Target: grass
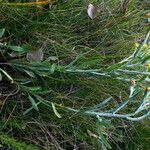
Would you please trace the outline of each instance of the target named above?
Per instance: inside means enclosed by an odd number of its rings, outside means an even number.
[[[0,139],[2,148],[11,149],[92,149],[140,149],[148,149],[148,138],[146,134],[148,134],[148,119],[137,123],[133,123],[127,120],[108,118],[103,118],[102,123],[95,117],[88,116],[83,114],[84,111],[95,106],[102,100],[112,95],[114,103],[106,107],[108,110],[119,103],[118,98],[120,95],[125,100],[129,94],[129,83],[106,77],[99,77],[89,74],[80,74],[73,71],[77,69],[83,70],[100,69],[107,72],[110,65],[114,65],[131,55],[135,49],[135,43],[142,43],[146,35],[150,28],[145,15],[149,10],[149,2],[139,2],[132,0],[125,10],[121,7],[121,1],[115,0],[106,2],[94,0],[91,2],[100,6],[103,12],[93,21],[89,19],[86,12],[87,6],[87,2],[80,0],[73,0],[71,1],[57,1],[53,3],[50,9],[43,10],[34,6],[9,6],[1,4],[2,8],[0,11],[0,29],[5,28],[5,33],[0,42],[5,43],[10,46],[14,45],[19,46],[19,51],[23,48],[25,52],[14,58],[9,55],[13,52],[12,48],[1,48],[7,50],[0,54],[0,67],[13,79],[13,84],[11,84],[7,75],[2,77],[2,81],[0,81],[0,88],[2,95],[0,98],[1,106],[1,132]],[[44,61],[49,59],[49,63],[45,62],[39,63],[29,63],[26,59],[26,51],[36,50],[41,48],[44,53]],[[81,110],[81,113],[70,112],[68,108]],[[136,101],[137,103],[142,95],[137,95]],[[126,110],[126,114],[131,111],[132,107]],[[72,69],[71,72],[66,72],[65,69]],[[139,84],[146,87],[146,82]],[[135,78],[132,75],[129,79]],[[146,52],[150,48],[145,48]],[[53,66],[49,68],[49,64]],[[22,114],[26,112],[26,116]],[[49,72],[45,71],[48,68]],[[51,104],[54,104],[52,109]]]

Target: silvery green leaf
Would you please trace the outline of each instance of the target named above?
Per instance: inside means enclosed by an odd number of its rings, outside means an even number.
[[[8,48],[16,52],[22,53],[27,51],[24,50],[26,49],[21,48],[23,47],[17,46],[7,46]]]
[[[56,66],[55,64],[52,64],[50,72],[52,73],[50,74],[53,74],[55,70]]]
[[[61,118],[61,116],[56,109],[55,104],[54,103],[50,103],[52,104],[52,108],[55,114],[58,118]]]
[[[58,57],[55,56],[51,56],[46,59],[49,61],[54,61],[58,60]]]
[[[0,72],[0,81],[2,81],[2,74]]]
[[[36,100],[32,99],[34,98],[29,95],[29,97],[28,97],[32,105],[35,110],[39,111],[39,110],[35,101]]]
[[[0,37],[1,39],[4,34],[5,30],[6,29],[0,29]]]
[[[2,74],[6,74],[5,75],[9,80],[11,80],[11,83],[15,82],[13,80],[13,79],[7,72],[0,68],[0,71],[4,73]]]

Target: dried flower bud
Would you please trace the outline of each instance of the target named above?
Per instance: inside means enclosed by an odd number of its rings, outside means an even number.
[[[136,85],[136,81],[135,80],[131,80],[131,86],[135,87]]]
[[[147,18],[150,18],[150,12],[145,15]]]

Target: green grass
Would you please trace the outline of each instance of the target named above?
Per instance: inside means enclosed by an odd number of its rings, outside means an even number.
[[[44,53],[44,61],[50,57],[54,56],[55,60],[50,60],[50,64],[56,64],[56,70],[50,75],[43,71],[37,70],[47,63],[36,64],[27,62],[25,53],[18,59],[10,58],[11,49],[7,49],[6,53],[0,53],[0,67],[8,73],[14,81],[12,85],[5,75],[0,83],[0,90],[4,95],[0,97],[1,115],[0,125],[2,134],[0,135],[1,147],[9,147],[14,150],[27,149],[63,149],[67,150],[74,149],[94,149],[92,150],[109,148],[108,142],[113,149],[141,149],[145,150],[148,142],[148,131],[147,120],[140,123],[132,123],[126,120],[108,118],[104,118],[101,125],[96,118],[78,113],[71,112],[63,107],[67,107],[83,111],[97,104],[102,100],[112,95],[117,96],[121,95],[123,99],[128,97],[129,93],[129,84],[112,78],[91,76],[90,74],[82,74],[65,72],[63,69],[77,58],[79,59],[73,65],[74,69],[96,69],[102,68],[103,70],[131,55],[135,49],[135,43],[143,41],[150,28],[147,22],[145,15],[149,10],[149,1],[145,7],[145,2],[138,3],[136,0],[132,0],[125,14],[121,8],[121,1],[115,0],[106,2],[95,0],[90,2],[99,5],[103,11],[94,21],[89,19],[86,12],[87,6],[87,2],[81,0],[63,1],[55,1],[50,10],[42,10],[34,6],[30,7],[16,6],[9,6],[1,4],[0,15],[0,29],[5,28],[5,34],[0,42],[23,47],[26,50],[31,50],[42,49]],[[36,104],[39,100],[35,95],[41,96],[45,101],[38,105],[39,112],[33,109],[25,115],[22,114],[31,107],[36,109]],[[28,70],[35,65],[39,65],[31,75],[32,72],[25,73],[22,69]],[[114,97],[114,103],[110,106],[106,108],[109,109],[118,102]],[[56,110],[52,109],[51,103],[55,104]],[[29,94],[33,99],[28,99]],[[21,83],[30,81],[23,85]],[[141,95],[138,95],[137,102]],[[97,138],[104,136],[104,139]],[[130,111],[130,107],[125,111]],[[58,118],[58,114],[62,117]],[[9,62],[11,66],[7,65]],[[41,76],[42,73],[45,77]]]

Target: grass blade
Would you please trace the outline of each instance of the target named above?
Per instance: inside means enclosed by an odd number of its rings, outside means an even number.
[[[50,103],[52,104],[52,108],[55,114],[58,118],[61,118],[61,116],[56,109],[55,104],[54,103]]]
[[[33,107],[36,111],[40,111],[39,110],[36,103],[34,99],[29,95],[29,97],[28,97]]]

